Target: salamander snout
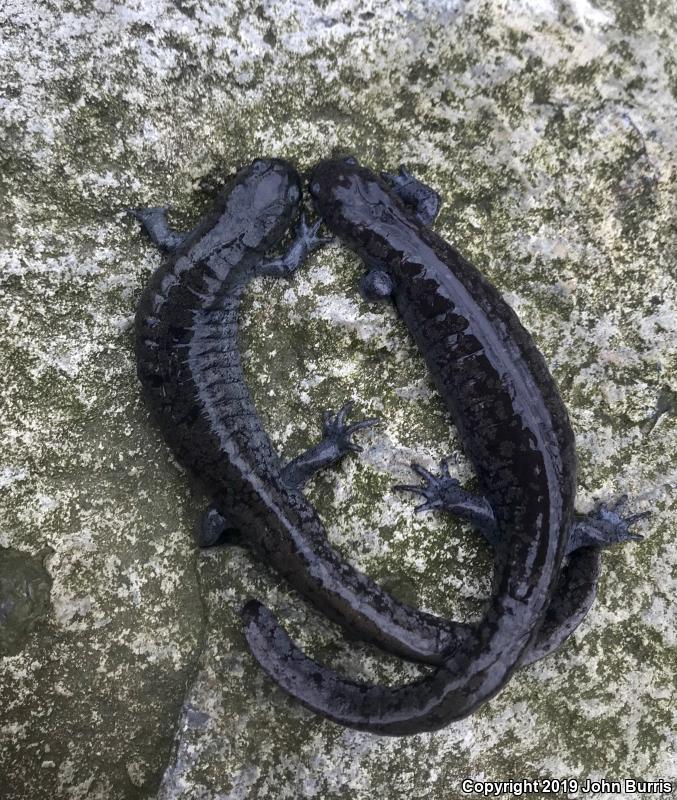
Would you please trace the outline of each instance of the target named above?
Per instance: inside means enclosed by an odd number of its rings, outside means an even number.
[[[236,180],[238,186],[234,201],[238,207],[238,214],[246,230],[242,234],[243,244],[263,250],[271,246],[282,234],[296,215],[302,194],[300,178],[295,168],[289,163],[281,159],[257,159],[239,172]]]

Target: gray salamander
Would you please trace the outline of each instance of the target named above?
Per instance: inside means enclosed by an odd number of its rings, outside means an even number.
[[[395,606],[368,600],[378,611],[379,630],[391,632],[387,649],[401,654],[418,649],[418,660],[441,664],[431,675],[406,686],[391,688],[351,682],[305,656],[286,634],[269,610],[254,600],[243,608],[246,638],[259,664],[280,686],[311,709],[339,723],[380,734],[399,735],[434,730],[468,714],[500,690],[518,665],[539,658],[571,632],[590,606],[599,567],[599,545],[608,543],[593,522],[571,535],[576,483],[574,438],[565,409],[544,359],[510,307],[472,265],[425,225],[427,217],[404,205],[407,197],[350,158],[319,163],[311,177],[310,188],[317,209],[329,228],[372,268],[362,287],[367,295],[391,296],[427,363],[430,373],[458,428],[464,449],[475,469],[486,496],[480,503],[454,489],[448,508],[474,521],[495,544],[494,591],[484,618],[477,626],[461,626],[427,616],[424,627],[412,631],[404,617],[387,618]],[[409,487],[444,507],[427,472],[428,487]],[[353,633],[364,634],[363,620],[354,617]],[[560,570],[567,546],[572,551],[567,569]],[[612,541],[633,537],[626,533],[611,531]]]

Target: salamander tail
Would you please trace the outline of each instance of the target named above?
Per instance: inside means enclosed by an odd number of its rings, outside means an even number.
[[[399,736],[437,730],[452,721],[465,717],[501,689],[513,671],[493,652],[487,659],[477,658],[477,653],[455,653],[448,662],[420,680],[397,687],[388,687],[351,681],[307,656],[289,636],[270,610],[257,601],[251,599],[243,608],[244,633],[252,653],[263,670],[287,693],[311,710],[341,725],[382,735]],[[464,668],[475,657],[476,678],[469,687]],[[528,644],[528,637],[516,647],[525,648]],[[508,657],[515,662],[514,652]]]

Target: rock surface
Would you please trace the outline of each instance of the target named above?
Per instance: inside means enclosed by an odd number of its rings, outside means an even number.
[[[37,3],[7,0],[0,10],[0,278],[2,399],[0,485],[0,796],[9,800],[147,798],[205,800],[373,798],[451,800],[463,797],[462,778],[677,778],[674,732],[676,408],[677,17],[670,1],[643,4],[620,0],[417,2],[410,0],[274,0],[248,4],[201,0]],[[125,206],[173,204],[177,224],[190,224],[208,204],[210,193],[228,171],[260,154],[283,155],[304,169],[333,151],[351,152],[378,169],[405,163],[446,198],[437,229],[471,258],[506,295],[546,355],[572,414],[580,456],[579,509],[627,491],[634,511],[653,509],[645,542],[606,552],[598,600],[583,626],[558,654],[518,674],[503,693],[472,717],[438,733],[392,740],[338,728],[288,701],[254,666],[239,630],[238,609],[249,595],[273,605],[306,649],[353,676],[401,683],[420,671],[349,642],[244,550],[195,551],[190,530],[205,500],[173,461],[139,400],[130,324],[141,287],[160,259],[124,213]],[[476,617],[489,590],[491,556],[477,536],[454,520],[413,514],[413,501],[389,488],[409,476],[413,457],[432,468],[444,455],[457,454],[454,472],[467,482],[473,478],[418,355],[393,311],[362,302],[356,289],[361,267],[348,252],[335,246],[319,252],[291,282],[260,281],[248,293],[241,324],[249,383],[268,430],[283,456],[291,456],[318,437],[321,411],[354,397],[360,414],[382,416],[383,428],[364,435],[365,452],[317,479],[308,491],[341,552],[402,597],[439,613]]]

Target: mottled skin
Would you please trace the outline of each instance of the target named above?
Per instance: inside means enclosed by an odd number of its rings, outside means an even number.
[[[237,337],[239,302],[246,283],[256,275],[289,275],[319,239],[299,248],[298,239],[284,258],[264,259],[264,253],[282,238],[297,210],[300,197],[299,178],[291,166],[279,160],[260,160],[240,172],[220,195],[215,207],[190,234],[181,235],[169,229],[163,207],[135,211],[152,240],[168,254],[145,288],[136,315],[136,345],[137,369],[146,400],[179,461],[201,480],[214,502],[203,530],[209,539],[213,520],[219,534],[219,519],[264,561],[275,568],[329,617],[373,643],[405,657],[435,661],[464,633],[465,627],[409,607],[382,591],[373,581],[343,561],[331,547],[316,512],[299,488],[318,469],[337,460],[354,448],[349,435],[374,421],[344,425],[348,407],[325,419],[325,440],[284,468],[262,427],[243,376]],[[301,239],[309,233],[302,223]]]
[[[433,379],[458,428],[465,452],[474,466],[495,521],[495,565],[492,597],[483,620],[469,632],[466,628],[434,674],[404,687],[390,688],[350,682],[306,657],[291,641],[268,610],[252,600],[243,610],[246,637],[259,664],[287,691],[310,708],[341,724],[381,734],[398,735],[434,730],[471,712],[501,689],[517,666],[529,657],[561,579],[560,569],[573,519],[576,478],[574,438],[564,406],[541,354],[512,310],[482,275],[399,199],[388,184],[352,159],[324,161],[315,168],[310,185],[317,209],[329,227],[385,281],[367,281],[367,288],[384,285],[424,356]],[[576,609],[576,596],[595,584],[599,562],[597,551],[585,546],[569,560],[570,577],[560,605],[554,605],[544,635],[552,635]]]

